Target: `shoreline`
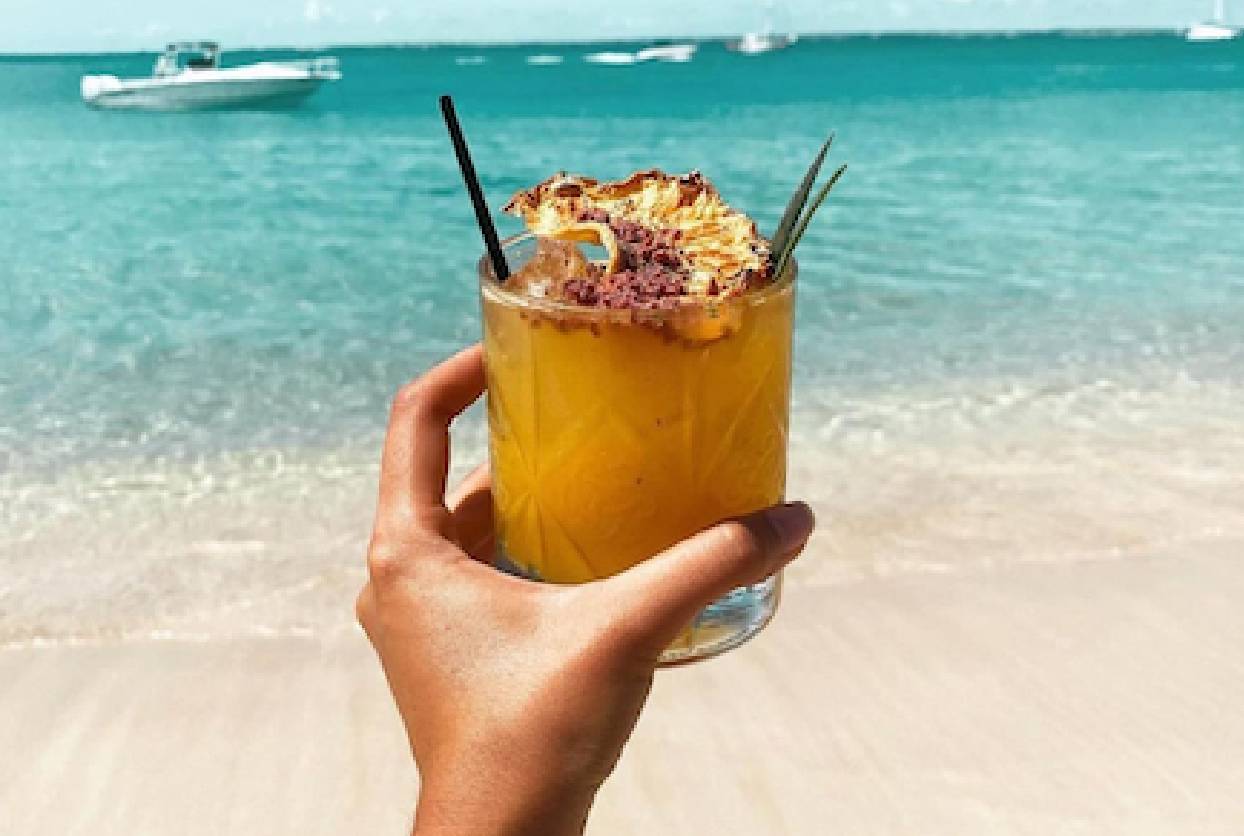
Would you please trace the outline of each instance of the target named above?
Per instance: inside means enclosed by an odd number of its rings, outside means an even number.
[[[1244,633],[1242,540],[1168,559],[1145,558],[1072,564],[1012,564],[969,574],[908,574],[825,589],[793,574],[775,624],[746,646],[708,663],[660,673],[648,709],[615,775],[603,791],[587,832],[601,835],[645,832],[820,834],[831,820],[842,833],[1084,832],[1228,834],[1244,813],[1237,789],[1244,780],[1244,723],[1232,696],[1244,691],[1244,666],[1233,637]],[[378,667],[360,633],[325,639],[277,638],[14,649],[0,654],[0,748],[25,755],[0,760],[0,802],[14,834],[285,833],[403,832],[409,823],[416,779]],[[826,559],[822,547],[802,561]]]
[[[1185,403],[1193,418],[1176,428],[1167,409],[1141,411],[1129,421],[1082,428],[1073,414],[1058,421],[1027,408],[990,410],[983,420],[959,420],[953,408],[935,422],[923,411],[895,415],[879,407],[868,420],[829,422],[816,429],[796,416],[786,495],[810,501],[821,522],[812,547],[826,559],[800,561],[791,573],[810,585],[831,589],[872,579],[928,574],[971,574],[1008,564],[1071,564],[1192,554],[1244,539],[1244,450],[1231,411],[1217,413]],[[225,455],[188,462],[135,460],[86,464],[42,482],[0,478],[0,564],[7,582],[0,594],[0,646],[141,640],[143,636],[221,637],[331,634],[351,625],[350,612],[336,604],[362,581],[362,559],[373,510],[377,455],[372,446],[356,444],[344,449],[268,451]],[[482,453],[483,426],[477,418],[456,435],[455,482]]]

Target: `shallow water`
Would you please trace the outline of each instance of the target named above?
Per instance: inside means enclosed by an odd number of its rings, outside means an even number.
[[[870,573],[1015,560],[1157,553],[1244,531],[1244,54],[1237,44],[1188,45],[1175,38],[860,38],[803,42],[787,52],[747,59],[707,43],[690,64],[586,65],[583,48],[339,49],[346,78],[295,111],[165,115],[91,112],[75,98],[81,72],[146,73],[149,56],[0,58],[0,238],[6,253],[0,303],[0,643],[115,636],[328,629],[345,623],[372,500],[375,455],[391,390],[479,332],[472,268],[481,248],[435,108],[436,93],[454,92],[493,204],[558,168],[616,177],[640,167],[699,168],[769,229],[824,132],[837,130],[834,158],[852,167],[802,245],[791,492],[812,496],[828,525],[818,565],[799,568],[810,583]],[[478,454],[482,435],[475,417],[458,450]],[[564,55],[561,65],[528,65],[533,53]]]

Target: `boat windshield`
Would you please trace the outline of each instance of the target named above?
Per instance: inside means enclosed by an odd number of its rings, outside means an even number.
[[[216,69],[219,65],[220,45],[214,42],[180,42],[169,44],[156,61],[153,74],[158,77],[176,74],[184,69],[195,70]]]

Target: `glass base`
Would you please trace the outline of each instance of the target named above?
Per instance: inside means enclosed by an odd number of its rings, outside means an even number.
[[[661,655],[659,663],[662,667],[679,665],[712,657],[742,645],[763,630],[775,613],[780,599],[781,577],[780,572],[756,584],[737,588],[704,609]]]
[[[705,608],[687,628],[683,630],[661,655],[658,664],[662,667],[676,666],[712,657],[742,645],[765,628],[775,613],[780,599],[781,571],[756,584],[735,589]],[[523,569],[499,554],[495,562],[497,568],[514,575],[536,581],[543,580],[533,573]]]

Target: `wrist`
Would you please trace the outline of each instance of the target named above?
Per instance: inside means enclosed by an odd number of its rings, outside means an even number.
[[[464,770],[456,774],[427,776],[420,786],[413,836],[582,836],[595,792],[579,788],[560,786],[556,782],[546,781],[539,771],[524,773],[520,765],[515,764],[500,774],[491,774],[479,769]]]

